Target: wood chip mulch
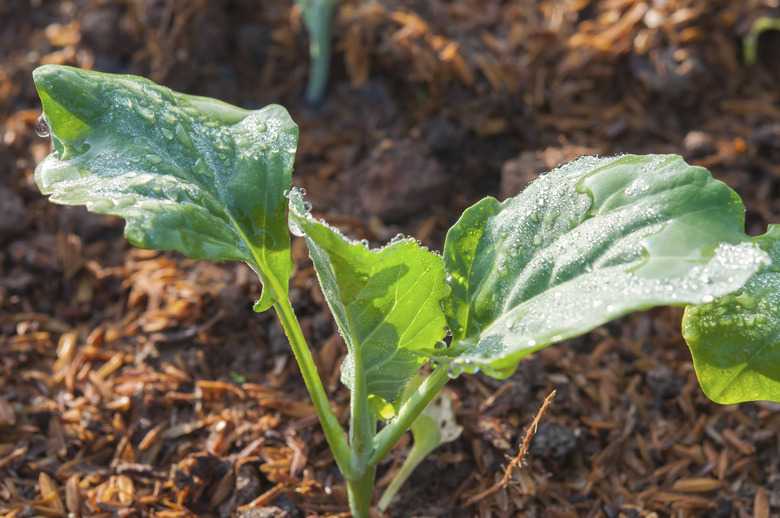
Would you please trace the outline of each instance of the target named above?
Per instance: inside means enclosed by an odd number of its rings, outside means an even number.
[[[557,1],[339,1],[335,6],[333,68],[327,101],[316,110],[301,103],[308,62],[306,38],[294,3],[288,0],[209,2],[174,0],[0,2],[0,516],[349,517],[345,491],[284,336],[272,314],[254,315],[250,304],[260,296],[259,282],[245,265],[189,261],[177,253],[137,250],[124,242],[121,221],[47,203],[34,186],[33,169],[50,149],[32,130],[41,109],[29,75],[35,65],[57,63],[146,76],[179,90],[218,97],[250,108],[280,101],[302,127],[295,182],[307,188],[317,212],[355,237],[380,242],[404,231],[441,250],[443,235],[462,210],[486,194],[512,196],[537,174],[581,153],[673,152],[710,169],[746,199],[748,232],[755,235],[780,218],[780,43],[776,30],[760,37],[756,67],[742,63],[740,42],[758,16],[780,16],[776,0]],[[780,515],[780,404],[762,402],[719,407],[702,396],[679,326],[681,308],[664,308],[633,315],[527,358],[507,381],[467,375],[448,385],[463,435],[434,452],[405,485],[387,517],[712,517],[767,518]],[[316,284],[303,242],[294,241],[295,268],[291,296],[340,420],[348,422],[348,394],[338,380],[345,349]],[[378,488],[387,485],[408,451],[408,436],[379,467]],[[425,186],[424,203],[412,194]],[[390,200],[383,192],[405,193]]]

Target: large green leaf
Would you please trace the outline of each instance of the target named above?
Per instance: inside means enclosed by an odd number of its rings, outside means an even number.
[[[348,355],[342,367],[342,381],[349,387],[353,387],[358,377],[365,381],[367,394],[393,402],[408,381],[428,359],[427,355],[446,335],[446,322],[440,302],[449,292],[445,282],[444,263],[441,257],[422,248],[413,239],[399,238],[382,248],[369,250],[366,245],[347,239],[339,232],[308,214],[298,191],[290,194],[290,228],[294,234],[305,238],[312,259],[325,297],[348,347]]]
[[[48,64],[33,71],[54,149],[36,168],[35,179],[42,192],[57,204],[84,205],[92,212],[116,215],[126,219],[125,235],[131,243],[145,248],[178,250],[195,259],[242,260],[253,266],[266,285],[258,309],[267,309],[276,297],[286,296],[287,283],[292,270],[287,229],[285,190],[289,189],[298,131],[285,109],[274,105],[257,111],[247,111],[216,100],[180,94],[140,77],[99,73]],[[268,281],[273,281],[279,293],[269,294]]]
[[[780,226],[772,225],[766,235],[754,239],[769,254],[773,262],[757,273],[737,292],[720,297],[709,303],[687,307],[683,320],[683,334],[690,347],[696,372],[704,393],[715,402],[726,404],[758,400],[770,400],[780,402]]]
[[[447,235],[444,258],[451,276],[452,295],[444,305],[453,335],[453,372],[482,370],[496,377],[510,375],[520,358],[544,346],[581,334],[628,312],[655,306],[705,302],[740,288],[767,258],[744,234],[744,208],[738,196],[724,184],[714,180],[704,168],[690,166],[677,156],[625,156],[607,158],[585,157],[558,168],[534,181],[523,193],[502,203],[488,197],[467,210]]]

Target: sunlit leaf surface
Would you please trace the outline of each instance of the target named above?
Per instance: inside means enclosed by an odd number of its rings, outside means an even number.
[[[773,262],[758,272],[739,291],[716,299],[710,303],[687,307],[683,321],[683,334],[690,347],[697,375],[703,390],[710,399],[719,403],[726,404],[758,400],[770,400],[780,402],[780,312],[780,226],[772,225],[766,235],[754,239],[770,256]]]
[[[407,382],[428,359],[426,355],[446,336],[446,323],[440,301],[450,292],[445,284],[444,262],[441,257],[428,251],[412,239],[399,237],[383,248],[369,250],[364,244],[350,240],[323,222],[315,220],[306,210],[299,193],[295,192],[290,195],[290,225],[293,233],[305,237],[323,292],[347,345],[349,353],[342,367],[342,381],[351,388],[357,377],[364,377],[368,393],[392,402]]]
[[[179,250],[193,259],[242,260],[253,266],[265,283],[273,277],[281,298],[287,294],[287,282],[292,270],[287,229],[285,190],[289,189],[298,131],[284,108],[272,105],[257,111],[248,111],[211,99],[180,94],[140,77],[99,73],[48,64],[35,70],[34,75],[54,149],[36,168],[35,179],[42,192],[56,203],[85,206],[92,212],[119,216],[126,219],[125,235],[131,243],[146,248]],[[257,309],[266,309],[273,301],[267,285]]]
[[[502,203],[488,197],[466,211],[447,236],[444,254],[453,293],[444,306],[453,332],[453,372],[482,370],[498,378],[511,374],[522,357],[542,347],[586,332],[625,313],[655,306],[706,302],[741,287],[768,259],[744,234],[744,208],[738,196],[722,182],[715,181],[704,168],[690,166],[677,156],[654,156],[584,157],[560,167],[534,181],[523,193]]]

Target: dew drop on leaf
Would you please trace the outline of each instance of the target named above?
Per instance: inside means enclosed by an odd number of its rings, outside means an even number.
[[[163,160],[159,155],[153,154],[147,154],[146,157],[147,161],[153,166],[161,163]]]
[[[140,116],[149,121],[155,121],[155,112],[148,107],[143,106],[139,104],[140,105],[136,105],[136,111]]]
[[[36,121],[34,127],[35,132],[38,136],[43,138],[48,137],[50,133],[50,129],[48,124],[43,114],[41,114]]]

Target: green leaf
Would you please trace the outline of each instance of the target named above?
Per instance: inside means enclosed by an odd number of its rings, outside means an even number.
[[[179,250],[193,259],[243,260],[252,266],[266,285],[258,309],[267,309],[277,297],[285,297],[292,268],[287,228],[285,190],[289,189],[298,131],[285,109],[275,105],[256,111],[247,111],[216,100],[181,94],[140,77],[99,73],[48,64],[35,70],[33,74],[50,130],[54,151],[36,167],[35,178],[40,189],[55,203],[86,206],[92,212],[119,216],[126,219],[125,235],[130,242],[143,248]],[[276,285],[270,294],[268,283]]]
[[[709,303],[687,307],[683,319],[683,335],[690,347],[696,372],[703,391],[713,401],[724,404],[758,400],[768,400],[780,402],[780,226],[772,225],[766,234],[753,240],[768,253],[773,262],[753,276],[742,289],[719,298]]]
[[[451,278],[452,295],[444,304],[453,337],[453,373],[481,369],[496,377],[506,376],[515,370],[518,360],[541,347],[582,334],[625,313],[655,306],[705,302],[740,288],[767,258],[744,234],[744,207],[735,192],[712,178],[704,168],[688,166],[679,156],[633,156],[605,158],[584,157],[540,177],[521,194],[502,203],[488,197],[467,210],[448,234],[443,255]]]
[[[383,248],[369,250],[366,245],[347,239],[339,232],[309,215],[298,191],[290,194],[290,228],[293,234],[305,237],[323,292],[348,348],[348,355],[342,366],[342,381],[350,388],[364,378],[368,394],[393,402],[407,381],[429,360],[427,356],[446,335],[446,323],[440,302],[449,292],[445,282],[444,263],[441,257],[422,248],[413,239],[397,238]]]

